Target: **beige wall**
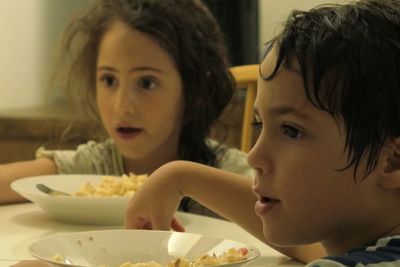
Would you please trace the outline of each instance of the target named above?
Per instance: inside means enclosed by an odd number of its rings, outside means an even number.
[[[57,93],[47,91],[47,82],[52,64],[54,46],[61,32],[69,18],[75,11],[87,5],[89,0],[0,0],[0,73],[2,83],[0,87],[0,110],[4,109],[35,106],[53,101],[57,97]],[[260,4],[260,53],[261,53],[264,42],[272,37],[274,32],[292,9],[308,9],[329,0],[259,0]],[[329,2],[344,2],[347,0],[331,0]]]
[[[36,106],[49,101],[55,97],[52,93],[47,91],[47,82],[50,75],[50,71],[53,57],[54,46],[61,32],[72,13],[79,8],[87,4],[88,0],[0,0],[0,73],[2,82],[0,88],[0,110],[5,109]]]
[[[2,0],[0,3],[0,42],[1,46],[0,53],[0,72],[2,83],[0,87],[0,108],[12,106],[27,105],[41,101],[41,94],[38,89],[41,83],[43,61],[40,60],[41,56],[41,51],[40,46],[42,33],[42,29],[38,26],[40,23],[40,5],[35,1]]]
[[[295,9],[306,10],[321,4],[328,3],[344,3],[350,0],[259,0],[260,24],[259,30],[260,42],[260,52],[261,54],[264,43],[272,38],[279,30],[280,25],[284,22],[291,10]]]

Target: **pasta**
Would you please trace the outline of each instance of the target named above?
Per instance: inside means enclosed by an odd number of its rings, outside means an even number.
[[[231,248],[219,256],[213,255],[204,255],[196,257],[191,261],[183,257],[176,258],[168,263],[165,267],[203,267],[214,266],[218,265],[238,262],[247,259],[248,250],[245,248],[241,248],[237,249],[235,248]],[[163,265],[157,262],[153,261],[143,262],[135,263],[127,262],[120,265],[119,267],[163,267]],[[55,261],[63,263],[65,258],[60,254],[56,254],[51,258]],[[107,265],[101,265],[97,267],[110,267]]]
[[[141,186],[145,181],[148,175],[138,175],[131,174],[127,175],[124,175],[120,177],[106,176],[102,177],[102,178],[98,184],[94,184],[90,182],[87,182],[83,185],[75,192],[72,194],[75,196],[82,196],[86,197],[95,196],[132,196]]]
[[[175,259],[168,263],[166,267],[202,267],[213,266],[241,261],[247,259],[247,255],[248,253],[247,249],[243,248],[237,249],[231,248],[225,252],[221,255],[217,256],[215,254],[211,256],[212,255],[204,255],[196,257],[191,261],[183,257],[179,257]],[[162,265],[156,262],[152,261],[150,262],[136,263],[132,263],[128,262],[121,265],[118,267],[162,267]]]

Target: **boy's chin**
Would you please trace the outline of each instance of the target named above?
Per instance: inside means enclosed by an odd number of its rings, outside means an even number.
[[[264,237],[267,243],[277,247],[290,247],[297,246],[302,244],[301,240],[297,240],[294,236],[289,233],[291,232],[284,229],[271,229],[273,228],[266,226],[263,222],[263,231]]]

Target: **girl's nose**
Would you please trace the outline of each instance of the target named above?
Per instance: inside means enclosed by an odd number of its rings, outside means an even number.
[[[134,113],[135,107],[135,98],[133,93],[131,89],[127,88],[120,88],[118,91],[114,105],[114,109],[115,109],[117,113],[122,114],[130,113]]]

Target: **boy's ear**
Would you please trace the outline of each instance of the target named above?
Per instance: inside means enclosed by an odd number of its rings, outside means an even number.
[[[386,161],[384,168],[381,173],[381,179],[379,179],[379,184],[383,187],[387,189],[400,189],[400,137],[399,137],[392,139],[392,150],[389,154]]]
[[[380,186],[381,186],[386,189],[391,190],[400,189],[400,170],[393,170],[395,171],[387,172],[382,172],[382,174],[378,182]]]

